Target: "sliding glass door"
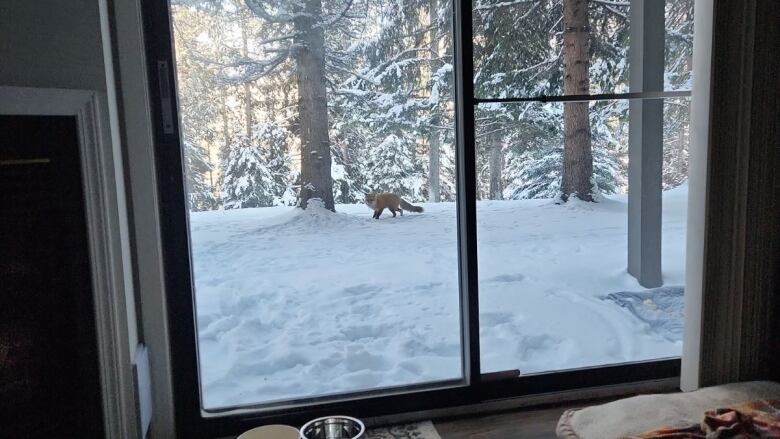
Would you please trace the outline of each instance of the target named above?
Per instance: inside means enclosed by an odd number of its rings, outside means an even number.
[[[480,326],[482,372],[512,376],[679,357],[682,351],[682,332],[689,123],[689,92],[691,80],[693,0],[674,2],[652,1],[616,2],[553,0],[516,3],[484,2],[474,8],[475,111]]]
[[[201,391],[204,409],[219,409],[423,384],[461,381],[463,359],[460,334],[453,103],[452,4],[445,1],[393,2],[322,0],[258,2],[202,0],[174,3],[171,9],[174,38],[188,204]]]
[[[469,404],[499,398],[677,376],[681,343],[693,2],[564,0],[502,1],[248,0],[145,1],[145,9],[166,266],[179,423],[186,432],[220,434],[259,422],[302,419],[336,411],[365,416]]]

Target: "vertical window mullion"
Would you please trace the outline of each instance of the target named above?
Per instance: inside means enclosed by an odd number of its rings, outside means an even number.
[[[481,373],[480,360],[478,284],[476,213],[476,170],[475,127],[474,116],[476,101],[474,95],[472,0],[454,0],[454,52],[455,74],[456,152],[458,225],[459,237],[458,241],[461,297],[461,322],[464,374],[472,390],[479,382]]]

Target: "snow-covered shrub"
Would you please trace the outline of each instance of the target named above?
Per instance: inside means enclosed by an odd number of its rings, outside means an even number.
[[[269,124],[262,123],[255,125],[251,138],[244,136],[239,137],[236,142],[229,147],[223,166],[222,200],[224,209],[262,207],[284,204],[291,204],[290,189],[291,180],[289,160],[286,143],[290,134],[284,128]]]
[[[560,194],[563,160],[563,146],[554,148],[528,151],[517,157],[510,157],[511,162],[519,171],[519,177],[514,180],[512,185],[508,186],[505,191],[504,196],[511,199],[543,198],[557,198]],[[611,194],[616,192],[616,179],[619,169],[619,164],[615,158],[603,149],[598,148],[593,150],[593,178],[594,189],[603,194]]]
[[[422,201],[422,188],[425,183],[425,178],[422,173],[422,169],[416,161],[414,153],[414,143],[394,134],[390,134],[379,143],[371,149],[366,167],[367,173],[367,187],[372,191],[380,191],[393,192],[411,201]]]

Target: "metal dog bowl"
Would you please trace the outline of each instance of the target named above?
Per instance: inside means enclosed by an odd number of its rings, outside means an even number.
[[[357,419],[346,416],[330,416],[312,420],[305,424],[301,429],[301,439],[361,439],[365,438],[365,427],[363,423]]]

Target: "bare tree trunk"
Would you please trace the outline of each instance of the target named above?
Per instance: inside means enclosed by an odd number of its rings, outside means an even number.
[[[430,202],[440,202],[440,171],[441,167],[440,162],[440,142],[438,130],[434,129],[428,134],[429,154],[429,196],[428,198]],[[438,122],[438,117],[432,118],[432,124],[434,121]]]
[[[688,175],[688,163],[685,157],[686,150],[688,149],[688,138],[685,123],[680,123],[679,130],[678,149],[675,166],[676,166],[678,175]]]
[[[209,168],[208,174],[209,182],[209,188],[211,193],[213,194],[215,190],[214,181],[214,165],[212,157],[212,149],[213,145],[211,141],[206,142],[207,161]]]
[[[228,153],[230,145],[229,118],[229,111],[227,103],[227,94],[224,88],[221,91],[221,108],[220,115],[222,120],[223,130],[222,128],[223,139],[223,143],[220,155],[226,157]]]
[[[244,94],[245,125],[245,130],[247,138],[251,139],[253,126],[253,108],[250,82],[243,82]],[[242,43],[242,55],[246,60],[249,56],[248,49],[248,39],[245,25],[241,25]]]
[[[331,156],[328,129],[328,113],[325,77],[324,38],[323,29],[317,20],[322,14],[321,0],[305,0],[304,13],[295,19],[295,27],[298,34],[299,47],[295,50],[295,58],[297,66],[296,79],[298,90],[298,104],[301,145],[301,187],[299,197],[299,207],[306,209],[309,199],[320,198],[328,210],[335,210],[331,174]]]
[[[431,129],[428,135],[429,157],[429,183],[428,198],[430,202],[440,202],[440,173],[441,169],[440,158],[440,140],[438,128],[440,124],[439,107],[438,102],[433,104],[432,108]],[[430,38],[430,60],[429,64],[430,76],[429,80],[432,84],[434,74],[439,67],[438,63],[439,51],[439,38],[436,21],[438,5],[438,0],[430,0],[429,5],[429,12],[431,29]]]
[[[220,110],[219,114],[222,122],[222,144],[218,151],[218,160],[224,164],[228,156],[230,148],[230,132],[229,109],[227,103],[227,92],[225,88],[220,89]],[[216,193],[219,195],[221,190],[224,179],[224,169],[220,168],[214,188]],[[218,198],[218,204],[221,204],[221,199]]]
[[[489,165],[489,194],[488,198],[491,200],[501,200],[503,189],[502,179],[503,167],[503,145],[501,139],[501,132],[498,131],[490,134],[488,138],[489,146],[488,167]]]
[[[589,120],[589,102],[566,102],[564,106],[564,159],[561,189],[561,197],[564,202],[572,195],[586,201],[593,201],[592,186],[593,163],[591,141],[591,130]],[[589,54],[588,50],[590,29],[588,17],[587,0],[564,0],[564,93],[568,95],[583,95],[589,93]]]

